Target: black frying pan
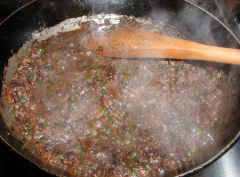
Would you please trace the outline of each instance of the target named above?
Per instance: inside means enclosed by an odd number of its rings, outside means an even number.
[[[167,23],[174,26],[177,30],[187,37],[188,39],[204,43],[211,44],[215,43],[219,46],[228,47],[233,47],[237,48],[238,44],[231,34],[210,16],[182,0],[148,0],[92,0],[54,0],[50,1],[46,0],[39,0],[26,7],[14,15],[0,26],[0,50],[1,56],[0,65],[1,79],[2,79],[4,67],[7,65],[9,57],[20,48],[25,41],[31,38],[31,33],[44,27],[50,27],[68,18],[76,17],[89,14],[106,13],[113,13],[131,15],[138,17],[150,17],[154,19],[156,23],[161,22]],[[239,136],[240,124],[237,120],[231,132],[228,132],[228,137],[220,149],[215,152],[214,156],[201,166],[189,171],[183,170],[181,173],[188,174],[200,169],[217,159],[227,150],[232,146]],[[44,167],[38,162],[33,159],[29,153],[21,149],[21,143],[15,140],[8,132],[1,118],[0,121],[0,138],[13,149],[20,154],[40,167],[44,169]],[[214,10],[216,14],[218,14],[220,18],[223,18],[214,7],[216,7],[210,1],[202,5],[209,10]],[[203,30],[202,26],[205,22],[202,20],[209,20],[210,25],[208,31]],[[27,2],[25,1],[15,1],[7,1],[8,4],[11,3],[15,6],[17,2],[19,7]],[[232,66],[226,66],[227,71]],[[49,171],[53,174],[58,172]]]

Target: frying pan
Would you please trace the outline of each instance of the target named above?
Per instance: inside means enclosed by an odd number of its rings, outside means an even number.
[[[224,47],[229,47],[238,48],[238,44],[232,35],[220,24],[214,20],[210,16],[182,0],[163,0],[159,1],[155,0],[100,0],[51,0],[39,0],[26,7],[10,18],[0,26],[0,50],[1,56],[0,63],[1,81],[3,76],[5,66],[8,64],[8,58],[22,46],[24,42],[30,39],[33,31],[47,27],[51,27],[68,18],[76,17],[89,14],[108,13],[112,13],[128,15],[132,15],[136,17],[151,17],[155,23],[164,23],[173,26],[178,31],[191,40],[208,44],[212,44]],[[175,175],[186,175],[201,169],[214,161],[222,155],[236,142],[240,135],[240,124],[236,114],[235,122],[234,120],[227,129],[232,131],[226,132],[227,136],[221,147],[218,147],[208,161],[200,164],[193,169],[182,169]],[[41,162],[33,158],[29,152],[22,148],[22,143],[15,139],[11,136],[2,119],[0,117],[0,139],[15,151],[47,172],[58,175],[63,175],[60,171],[46,168]],[[211,0],[206,3],[201,5],[219,15],[218,11],[214,7]],[[224,67],[227,73],[232,68],[236,68],[233,66],[227,65]],[[26,1],[18,1],[18,3],[22,4],[26,3]],[[12,1],[12,3],[16,3],[16,1]],[[207,23],[207,31],[205,28]]]

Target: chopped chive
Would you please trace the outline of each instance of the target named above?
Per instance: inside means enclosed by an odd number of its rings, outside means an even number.
[[[151,165],[147,164],[144,166],[148,169],[151,167],[149,166]]]
[[[30,75],[30,78],[33,78],[35,73],[35,71],[32,71]]]
[[[31,120],[27,120],[26,123],[28,127],[31,126],[32,123]]]
[[[101,91],[100,91],[103,96],[106,92],[106,89],[101,89]]]
[[[99,69],[98,66],[94,65],[93,64],[93,68],[94,70],[98,70]]]
[[[46,86],[46,90],[50,90],[50,86]]]
[[[46,56],[46,51],[45,50],[41,48],[37,48],[36,50],[40,52],[43,56]]]
[[[40,79],[38,83],[41,84],[39,85],[43,84],[44,81],[41,79],[41,81]]]
[[[103,108],[103,114],[106,116],[108,116],[108,112],[106,108]]]
[[[95,73],[93,76],[94,79],[98,78],[98,75]]]
[[[21,96],[18,101],[18,103],[20,103],[24,101],[24,98]]]
[[[187,154],[188,157],[191,157],[192,155],[190,151],[188,151]]]
[[[34,149],[37,147],[35,145],[31,145],[31,148]]]
[[[210,77],[209,80],[213,82],[217,80],[216,79],[215,77]]]
[[[64,156],[63,152],[62,154],[59,155],[60,159],[63,160],[65,159]]]
[[[79,153],[81,157],[84,157],[84,152],[82,148],[81,147]]]
[[[150,67],[150,71],[151,69],[152,71],[157,69],[158,68],[154,65]]]
[[[177,69],[180,70],[184,67],[182,65],[178,65]]]
[[[90,75],[86,75],[85,78],[88,79],[90,78]]]
[[[42,70],[46,67],[43,65],[39,67],[41,68],[40,69]]]
[[[129,166],[131,168],[133,168],[134,164],[133,166],[133,163],[130,163]]]
[[[54,68],[52,67],[51,67],[47,70],[50,72],[54,72]]]
[[[116,121],[114,120],[110,120],[111,123],[114,123]]]
[[[168,133],[166,135],[168,140],[172,139],[171,138],[171,136],[170,132],[166,132]]]
[[[93,124],[94,123],[90,122],[88,124],[91,128]]]
[[[102,96],[98,95],[97,98],[99,100],[100,100]]]
[[[79,63],[79,65],[82,69],[86,67],[87,66],[83,63]]]
[[[81,91],[81,87],[77,87],[77,89],[76,89],[78,92]]]
[[[174,84],[175,80],[174,79],[170,79],[169,82],[172,84]]]
[[[64,26],[62,26],[61,29],[62,31],[64,28]]]
[[[110,130],[110,128],[108,127],[104,129],[109,132]]]
[[[30,135],[32,135],[32,131],[30,130],[28,130],[27,134]]]
[[[100,45],[99,44],[96,50],[98,51],[102,51],[103,47]]]
[[[125,66],[121,66],[120,68],[121,72],[125,72],[126,71],[126,67]]]
[[[121,134],[121,130],[118,130],[118,134],[120,135]]]
[[[89,139],[90,135],[87,135],[85,136],[84,137],[85,140]]]
[[[45,128],[47,126],[47,122],[44,122],[43,125]]]
[[[99,82],[103,87],[105,84],[105,82],[101,80],[99,80]]]
[[[98,167],[98,165],[93,165],[92,168],[94,170],[96,170]]]
[[[15,110],[11,110],[11,112],[14,116],[15,114]]]
[[[74,91],[73,88],[70,88],[69,91],[72,92]]]
[[[135,154],[133,152],[131,155],[132,160],[133,159],[135,158]]]

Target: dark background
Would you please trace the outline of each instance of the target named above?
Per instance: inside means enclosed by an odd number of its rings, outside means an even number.
[[[63,1],[62,6],[66,5],[67,8],[72,10],[59,12],[59,16],[53,15],[59,10],[56,6],[52,6],[51,1],[49,1],[43,7],[39,4],[33,5],[36,7],[26,7],[24,11],[20,11],[11,18],[4,24],[0,28],[0,35],[1,39],[0,48],[1,59],[9,56],[12,54],[9,52],[4,52],[12,50],[9,48],[4,48],[7,46],[11,46],[15,53],[18,48],[19,48],[26,39],[26,36],[19,36],[19,29],[24,28],[23,34],[27,34],[29,29],[30,33],[34,28],[37,29],[43,25],[50,26],[54,24],[58,21],[59,22],[68,17],[72,17],[73,13],[78,15],[78,16],[82,15],[81,12],[77,12],[77,9]],[[12,150],[2,142],[0,140],[0,177],[13,177],[17,176],[32,177],[49,177],[51,176],[20,156]],[[201,177],[199,176],[208,177],[240,177],[240,139],[228,152],[215,162],[202,170],[190,176],[197,177]],[[21,6],[30,1],[24,0],[19,1],[15,0],[0,0],[0,21],[5,17]],[[132,0],[127,1],[132,5],[128,7],[136,8],[140,7],[142,9],[147,11],[150,7],[147,1],[142,0],[136,0],[137,4]],[[91,10],[91,4],[87,4],[81,11],[87,12]],[[26,26],[30,20],[32,22],[37,19],[38,23],[33,26]],[[12,38],[18,38],[19,42],[11,45],[7,45],[14,39]],[[126,9],[120,7],[119,10],[120,13],[126,13],[124,12]],[[17,18],[24,14],[22,13],[27,13],[26,18]],[[106,7],[100,7],[96,9],[95,8],[95,12],[101,11],[101,9]],[[134,11],[134,15],[138,16],[142,12]],[[7,30],[3,30],[7,25],[10,26]],[[41,16],[41,13],[49,14],[46,16]],[[43,3],[47,1],[39,0]],[[131,12],[131,9],[127,9],[127,11]],[[46,24],[45,21],[50,22]],[[171,0],[167,1],[171,3]],[[91,2],[90,0],[87,2]]]

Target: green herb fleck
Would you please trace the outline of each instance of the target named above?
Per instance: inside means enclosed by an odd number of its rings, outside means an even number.
[[[177,69],[180,70],[184,67],[182,65],[178,65]]]
[[[30,78],[33,78],[35,73],[35,71],[32,71],[30,75]]]
[[[14,116],[15,114],[15,110],[11,110],[11,112]]]
[[[40,69],[42,70],[46,67],[43,65],[39,67],[41,68]]]
[[[101,91],[100,91],[103,96],[106,92],[106,89],[101,89]]]
[[[28,130],[27,134],[30,135],[32,135],[32,131],[30,130]]]
[[[96,170],[98,167],[98,165],[93,165],[92,168],[94,170]]]
[[[125,72],[126,71],[126,67],[125,66],[121,66],[120,68],[121,72]]]
[[[37,147],[35,145],[31,145],[31,148],[34,149]]]
[[[110,130],[110,128],[108,127],[104,129],[109,132]]]
[[[79,65],[82,69],[86,67],[87,66],[83,63],[79,63]]]
[[[94,79],[98,78],[98,75],[95,73],[93,76]]]
[[[93,64],[93,68],[94,70],[98,70],[99,69],[98,66],[94,65]]]
[[[114,123],[116,121],[114,120],[110,120],[110,123]]]
[[[73,88],[70,88],[69,91],[72,92],[74,91]]]
[[[154,65],[150,67],[150,71],[151,69],[152,71],[157,69],[158,68]]]
[[[64,26],[62,26],[61,29],[62,31],[64,28]]]
[[[170,132],[167,132],[166,135],[168,140],[172,139],[171,138],[171,136]]]
[[[90,135],[87,135],[85,136],[84,137],[85,140],[89,139]]]
[[[90,75],[86,75],[85,78],[88,79],[90,78]]]
[[[121,133],[121,130],[118,130],[118,135],[122,134]]]
[[[99,80],[99,82],[103,87],[105,84],[105,82],[101,80]]]
[[[46,86],[46,90],[50,90],[50,86]]]
[[[44,81],[41,79],[41,81],[40,79],[38,83],[41,84],[39,85],[43,84]]]
[[[20,103],[24,101],[24,98],[21,96],[18,101],[18,103]]]
[[[190,151],[188,151],[187,154],[188,157],[191,157],[192,155]]]
[[[133,152],[131,155],[132,160],[133,159],[135,158],[135,154]]]
[[[175,80],[174,79],[170,79],[169,82],[172,84],[174,84]]]
[[[26,124],[29,128],[32,124],[31,120],[27,120],[26,123]]]
[[[84,157],[84,152],[82,148],[81,147],[79,151],[80,157]]]
[[[45,127],[48,125],[47,122],[44,122],[43,125]]]
[[[215,77],[210,77],[209,80],[213,82],[217,80],[216,79]]]
[[[81,87],[77,87],[77,89],[76,89],[78,92],[81,91]]]
[[[88,124],[91,128],[93,124],[93,122],[90,122]]]
[[[151,167],[149,166],[151,165],[147,164],[144,166],[148,169]]]
[[[63,153],[59,155],[60,159],[60,160],[64,160],[65,158],[64,159],[64,154]]]
[[[98,51],[102,51],[103,47],[100,45],[98,45],[97,50]]]
[[[103,114],[106,116],[108,116],[108,112],[106,108],[103,108]]]
[[[134,164],[133,166],[133,163],[130,163],[129,166],[131,168],[133,168]]]
[[[54,72],[54,68],[52,67],[51,67],[47,70],[50,72]]]
[[[36,50],[40,52],[43,56],[46,56],[46,51],[44,49],[40,48],[36,48]]]

